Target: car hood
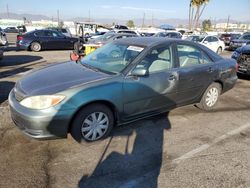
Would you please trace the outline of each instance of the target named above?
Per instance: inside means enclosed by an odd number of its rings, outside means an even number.
[[[250,55],[250,45],[246,45],[242,47],[241,47],[238,49],[236,50],[241,53]]]
[[[52,94],[56,93],[72,88],[80,86],[84,84],[102,79],[105,79],[112,76],[102,72],[97,72],[74,62],[65,62],[67,63],[62,63],[55,65],[50,66],[33,72],[25,76],[24,78],[17,82],[15,89],[21,91],[24,95],[29,96],[39,95]]]

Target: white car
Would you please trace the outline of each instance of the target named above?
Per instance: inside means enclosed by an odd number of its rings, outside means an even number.
[[[209,35],[203,36],[195,35],[193,35],[188,37],[184,40],[194,41],[192,42],[197,42],[207,47],[213,51],[219,54],[223,51],[224,51],[225,47],[225,46],[224,42],[219,39],[218,37]]]

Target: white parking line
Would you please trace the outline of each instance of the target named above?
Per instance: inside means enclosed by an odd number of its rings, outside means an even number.
[[[250,128],[250,123],[248,124],[246,124],[234,130],[230,131],[227,133],[217,138],[216,138],[211,142],[207,144],[204,144],[197,148],[191,151],[190,151],[183,155],[173,160],[172,163],[177,164],[181,163],[180,162],[193,157],[198,153],[199,153],[220,142],[225,139],[237,134],[244,130],[248,128]]]
[[[196,154],[201,152],[218,143],[234,135],[235,135],[248,128],[250,128],[250,123],[239,127],[239,128],[233,130],[213,140],[208,144],[204,144],[197,148],[189,152],[188,152],[180,157],[176,158],[177,159],[172,160],[172,164],[178,164],[183,161],[187,159],[189,159],[195,156]],[[146,179],[151,177],[154,175],[155,171],[153,170],[142,176],[131,180],[118,187],[121,188],[128,188],[137,187],[141,181],[142,182],[146,177]],[[165,165],[164,164],[160,167],[162,168],[163,166],[168,165],[170,165],[165,163]]]

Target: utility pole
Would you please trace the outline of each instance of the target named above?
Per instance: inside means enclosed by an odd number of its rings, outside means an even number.
[[[230,16],[231,15],[228,15],[227,24],[226,29],[227,27],[227,32],[228,30],[229,24]]]
[[[7,11],[7,17],[9,20],[9,8],[7,3],[6,7]]]
[[[89,8],[88,15],[88,20],[90,23],[91,19],[90,14],[90,10]]]
[[[145,23],[145,11],[143,14],[142,25],[142,29],[144,27]]]
[[[153,28],[154,24],[154,15],[152,13],[152,21],[151,25]]]
[[[60,23],[58,22],[60,22],[59,15],[59,10],[57,10],[57,17],[58,27]]]

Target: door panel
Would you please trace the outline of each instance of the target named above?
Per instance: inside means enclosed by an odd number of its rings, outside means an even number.
[[[124,97],[123,101],[124,105],[124,116],[126,120],[146,115],[163,111],[167,109],[172,109],[176,104],[176,97],[178,77],[177,70],[172,68],[174,59],[172,53],[172,49],[168,47],[163,47],[152,50],[148,55],[146,55],[143,59],[135,68],[139,68],[143,67],[148,69],[149,73],[147,76],[127,76],[124,81],[123,91],[124,89]]]
[[[197,101],[205,90],[211,83],[217,74],[217,65],[208,58],[205,53],[193,46],[187,45],[177,45],[177,50],[179,59],[180,67],[178,74],[179,74],[178,91],[177,100],[180,105],[190,103],[197,102]]]

